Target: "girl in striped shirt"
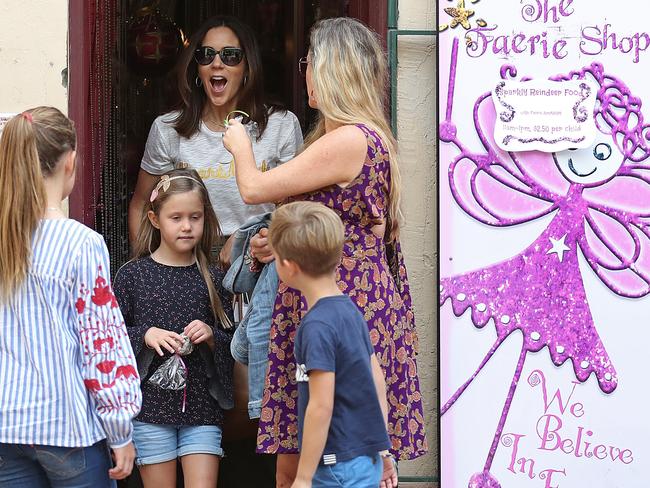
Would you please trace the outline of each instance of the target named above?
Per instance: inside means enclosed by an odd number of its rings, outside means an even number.
[[[39,107],[20,114],[9,121],[0,137],[0,187],[3,193],[0,209],[0,486],[40,488],[45,487],[115,487],[115,480],[130,475],[135,454],[132,442],[132,418],[140,411],[141,395],[136,364],[123,319],[110,285],[108,253],[101,236],[78,222],[65,218],[60,205],[72,190],[75,178],[76,135],[72,122],[54,107]],[[114,468],[108,450],[113,452]]]

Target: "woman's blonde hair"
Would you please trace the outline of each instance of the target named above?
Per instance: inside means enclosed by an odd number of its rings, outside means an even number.
[[[147,212],[152,211],[157,217],[166,202],[174,195],[193,191],[197,192],[203,205],[204,215],[204,226],[202,238],[195,248],[195,255],[198,268],[207,286],[214,317],[221,322],[224,328],[229,328],[233,325],[225,313],[211,274],[209,268],[215,262],[212,251],[216,243],[223,239],[218,220],[211,203],[208,192],[198,173],[192,169],[175,169],[165,173],[161,178],[168,175],[169,179],[166,189],[156,187],[157,195],[144,206],[140,227],[133,248],[133,259],[139,259],[151,255],[161,244],[161,231],[152,225]]]
[[[389,216],[389,235],[391,240],[397,237],[402,217],[400,207],[400,193],[401,181],[397,153],[397,145],[386,116],[385,102],[388,84],[388,70],[386,56],[382,49],[378,36],[359,21],[351,18],[331,18],[317,22],[311,30],[309,51],[312,68],[312,78],[318,103],[319,117],[315,126],[306,137],[305,146],[309,145],[325,133],[325,119],[344,125],[363,123],[378,133],[388,153],[390,163]]]
[[[3,194],[0,210],[0,301],[6,301],[23,282],[30,266],[33,235],[45,211],[47,205],[44,179],[54,173],[64,154],[76,149],[76,135],[73,122],[54,107],[38,107],[26,111],[8,121],[0,137],[0,184]]]

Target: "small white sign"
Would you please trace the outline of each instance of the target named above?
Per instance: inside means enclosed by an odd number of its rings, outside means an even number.
[[[492,93],[496,111],[495,138],[497,145],[502,149],[508,151],[522,151],[537,150],[547,152],[555,152],[572,148],[585,148],[590,146],[596,136],[596,128],[593,113],[596,101],[596,88],[586,80],[568,80],[564,81],[534,80],[524,82],[505,80],[498,83]]]

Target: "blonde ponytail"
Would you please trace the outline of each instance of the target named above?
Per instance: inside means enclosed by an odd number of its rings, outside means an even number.
[[[72,122],[54,107],[38,107],[16,116],[7,123],[0,137],[0,187],[3,192],[3,202],[0,208],[0,301],[4,302],[10,298],[25,279],[30,265],[32,238],[45,209],[46,201],[44,178],[51,175],[64,153],[75,149],[76,139]]]

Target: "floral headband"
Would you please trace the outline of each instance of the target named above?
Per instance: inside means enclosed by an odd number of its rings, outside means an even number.
[[[202,184],[201,182],[192,177],[183,175],[170,177],[169,175],[163,175],[152,192],[150,198],[150,202],[154,202],[158,195],[160,190],[167,191],[170,186],[170,182],[177,179],[188,179],[193,181],[200,185]]]

